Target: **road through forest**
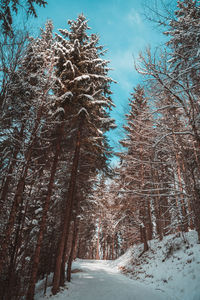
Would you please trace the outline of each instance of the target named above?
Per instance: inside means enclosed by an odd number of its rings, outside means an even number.
[[[157,290],[152,290],[152,288],[138,282],[134,280],[130,279],[124,275],[120,274],[119,270],[114,265],[112,261],[90,260],[79,260],[73,263],[73,269],[80,269],[82,272],[72,273],[72,281],[67,291],[63,291],[62,295],[56,299],[62,300],[66,299],[71,300],[168,300],[172,299],[165,294],[161,291]]]

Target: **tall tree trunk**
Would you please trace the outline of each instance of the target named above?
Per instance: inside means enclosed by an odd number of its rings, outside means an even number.
[[[147,240],[146,231],[146,229],[144,225],[141,225],[140,227],[141,241],[144,245],[144,249],[142,253],[146,252],[149,248]]]
[[[186,188],[187,193],[190,194],[191,192],[191,186],[192,184],[191,179],[192,179],[190,175],[189,174],[187,167],[187,164],[184,157],[184,160],[182,162],[181,167],[183,174],[184,181]],[[194,213],[192,209],[192,201],[189,196],[188,198],[187,196],[187,207],[189,216],[188,219],[188,224],[189,228],[193,230],[194,228],[194,224],[192,216],[194,216]],[[197,157],[196,160],[198,166],[198,160]],[[198,168],[198,170],[200,170],[199,165]],[[196,158],[196,154],[195,156]]]
[[[151,212],[151,207],[150,198],[149,196],[146,200],[147,202],[146,207],[147,205],[147,224],[146,222],[147,230],[147,239],[150,240],[152,239],[153,233],[152,217]]]
[[[72,216],[72,212],[74,196],[76,183],[79,160],[81,143],[81,137],[83,122],[83,118],[81,115],[81,119],[79,123],[77,135],[76,142],[75,150],[73,160],[71,173],[68,192],[66,201],[65,214],[64,221],[59,244],[58,249],[56,260],[53,282],[52,293],[55,295],[58,291],[60,282],[61,268],[64,251],[65,245],[67,242],[69,233],[69,229]]]
[[[198,182],[196,182],[196,179],[194,173],[192,173],[193,182],[194,186],[194,189],[193,193],[194,197],[193,197],[191,202],[193,211],[194,213],[194,220],[195,228],[198,234],[198,242],[200,243],[200,211],[200,200],[199,202],[200,196],[200,191]]]
[[[8,171],[8,175],[6,179],[4,184],[3,185],[1,193],[1,199],[2,203],[5,203],[6,197],[8,192],[9,186],[11,180],[11,176],[10,175],[13,171],[13,169],[16,163],[17,156],[19,152],[19,147],[20,146],[16,147],[12,157],[10,165]],[[25,124],[24,121],[21,127],[20,134],[19,132],[20,141],[18,141],[19,145],[22,140],[23,135],[24,131]]]
[[[99,260],[100,258],[99,252],[99,248],[100,242],[99,244],[100,238],[100,233],[101,221],[101,217],[99,217],[98,228],[97,244],[96,247],[96,260]]]
[[[47,195],[44,204],[42,218],[39,231],[38,238],[34,255],[32,267],[32,271],[29,283],[29,286],[26,298],[28,300],[33,300],[34,298],[35,285],[37,280],[37,275],[39,264],[41,246],[42,244],[44,232],[46,227],[47,219],[47,215],[50,203],[52,193],[53,189],[55,176],[61,150],[61,141],[63,133],[63,128],[64,124],[62,126],[59,133],[59,139],[56,146],[56,150],[51,170],[50,182],[49,180]]]
[[[79,223],[77,219],[77,216],[75,216],[74,222],[74,226],[72,242],[70,254],[68,259],[67,276],[67,281],[70,282],[71,280],[71,271],[72,263],[74,255],[74,253],[76,242],[78,235],[79,226],[78,222]]]
[[[106,245],[105,238],[104,236],[103,245],[103,260],[107,259],[106,258]]]
[[[78,195],[76,198],[76,199],[74,207],[74,227],[72,235],[72,244],[68,259],[68,265],[67,274],[68,278],[71,278],[71,272],[70,259],[73,260],[74,250],[76,242],[77,234],[78,236],[78,230],[76,234],[76,228],[78,225],[78,220],[76,219],[80,209],[80,200]],[[62,261],[60,275],[60,286],[64,286],[65,282],[65,266],[67,259],[67,252],[68,240],[69,230],[68,233],[67,237],[65,241],[65,245],[64,247]],[[72,257],[70,257],[71,253],[72,251]],[[69,281],[71,280],[66,279]],[[72,265],[72,260],[71,263]],[[75,237],[75,241],[74,239]],[[74,242],[74,246],[73,244]]]
[[[40,107],[32,134],[29,147],[25,156],[26,156],[26,162],[22,172],[22,174],[17,185],[12,207],[10,213],[4,236],[4,239],[2,243],[2,247],[0,255],[0,274],[1,272],[5,262],[5,256],[6,256],[9,243],[11,235],[13,230],[17,212],[19,206],[22,201],[23,194],[25,185],[25,181],[29,167],[29,165],[31,158],[33,148],[37,134],[37,132],[40,122],[42,110],[42,108]]]
[[[181,224],[182,230],[183,231],[187,232],[188,230],[188,221],[186,208],[183,193],[183,187],[181,177],[181,176],[180,159],[178,155],[176,149],[175,151],[176,163],[177,167],[177,171],[179,186],[181,194],[180,196],[181,204],[180,202],[181,208],[181,210],[183,218],[183,223]],[[174,139],[176,143],[175,135],[174,138]]]
[[[21,206],[21,207],[16,228],[15,240],[10,259],[10,263],[8,275],[8,284],[7,293],[8,291],[7,298],[5,298],[5,300],[9,300],[11,299],[13,295],[13,289],[16,285],[16,271],[17,259],[20,255],[19,254],[19,250],[22,245],[23,241],[23,236],[22,238],[25,222],[25,221],[27,214],[28,204],[29,201],[27,199],[25,204],[24,206],[22,201]],[[34,179],[31,184],[29,193],[28,198],[30,197],[35,180],[36,179]],[[17,294],[15,294],[16,298],[17,300]],[[14,293],[16,293],[15,289]]]
[[[147,199],[144,198],[142,205],[141,212],[143,219],[144,217],[143,221],[147,231],[147,239],[150,240],[152,239],[153,229],[151,213],[150,202],[150,197],[145,198]],[[141,175],[140,173],[141,179],[141,190],[142,190],[145,184],[144,175],[145,177],[145,167],[143,162],[144,150],[142,145],[140,145],[140,152],[141,170]]]
[[[154,201],[154,205],[156,221],[156,230],[160,240],[164,239],[163,238],[163,228],[161,218],[161,214],[159,202],[161,201],[161,197],[160,195],[159,188],[158,184],[155,184],[156,189],[157,191],[157,195],[159,196],[155,196]],[[155,171],[153,175],[155,177],[153,177],[155,182],[159,182],[159,177],[157,172]]]
[[[16,272],[15,267],[15,259],[16,253],[18,249],[19,238],[21,221],[22,221],[22,213],[20,212],[18,219],[16,232],[13,249],[12,250],[10,258],[10,263],[8,271],[8,279],[7,277],[8,282],[7,287],[7,292],[5,296],[4,294],[5,300],[10,300],[12,297],[14,285],[16,284],[15,281]]]
[[[115,244],[115,232],[112,237],[112,252],[111,250],[112,256],[112,260],[114,260],[115,254],[114,256]]]
[[[46,97],[50,88],[50,84],[54,65],[54,61],[52,59],[51,65],[49,71],[49,76],[47,80],[47,82],[42,95],[41,104],[38,109],[37,113],[34,127],[31,135],[28,149],[25,156],[26,160],[26,164],[25,165],[20,179],[19,180],[16,191],[8,221],[5,232],[4,237],[2,244],[2,250],[0,253],[0,275],[2,270],[5,261],[5,257],[7,252],[8,246],[13,229],[15,221],[17,211],[20,203],[21,203],[24,189],[25,185],[25,181],[27,174],[34,144],[37,137],[37,132],[40,125],[40,123],[42,115],[43,108],[43,104],[46,103]],[[9,183],[10,182],[8,182],[5,187],[4,193],[5,195],[6,196]],[[23,135],[24,129],[23,125],[22,124],[21,132],[21,136]],[[15,153],[16,157],[17,157],[17,152]]]

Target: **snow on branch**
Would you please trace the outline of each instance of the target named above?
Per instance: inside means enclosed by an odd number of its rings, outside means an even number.
[[[89,116],[89,114],[87,110],[85,109],[87,108],[82,107],[79,111],[76,116],[78,116],[82,114]]]
[[[186,132],[175,132],[169,133],[161,137],[153,146],[155,149],[159,143],[164,139],[169,136],[174,135],[189,135],[187,134],[194,136],[194,134],[193,133],[189,131],[184,131]]]

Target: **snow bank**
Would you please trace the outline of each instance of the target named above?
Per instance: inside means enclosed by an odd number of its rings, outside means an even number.
[[[122,275],[117,268],[113,268],[110,261],[94,260],[80,260],[74,263],[74,267],[76,271],[72,275],[72,279],[71,283],[67,283],[66,288],[62,289],[57,295],[53,296],[51,295],[50,288],[48,288],[46,296],[39,296],[39,294],[36,295],[35,300],[49,299],[56,300],[126,300],[174,300],[166,296],[166,294],[161,291],[157,291],[140,283],[130,279],[126,276]]]
[[[191,231],[183,235],[170,235],[164,238],[163,241],[153,240],[149,243],[150,248],[149,251],[140,256],[143,250],[143,245],[136,245],[128,250],[123,256],[114,261],[77,260],[72,264],[75,271],[72,275],[72,282],[65,285],[56,296],[51,296],[51,290],[52,274],[49,278],[47,292],[44,297],[43,292],[45,281],[38,282],[35,300],[51,299],[52,300],[118,300],[160,300],[200,300],[200,244],[197,244],[197,235],[195,231]],[[124,273],[126,276],[120,273]]]
[[[163,241],[153,240],[149,242],[150,249],[140,257],[139,256],[143,249],[143,245],[137,245],[129,249],[125,254],[115,261],[113,262],[113,266],[117,266],[121,271],[123,273],[129,276],[129,277],[153,288],[164,292],[175,300],[179,299],[182,300],[200,300],[200,244],[197,244],[197,234],[194,230],[184,234],[184,236],[180,234],[170,235],[164,238]]]

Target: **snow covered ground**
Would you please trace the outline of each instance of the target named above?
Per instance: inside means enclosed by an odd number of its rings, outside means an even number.
[[[121,274],[116,266],[114,267],[110,261],[81,260],[77,260],[72,267],[83,270],[80,272],[74,273],[72,277],[72,282],[69,284],[67,284],[68,289],[65,289],[56,296],[50,296],[50,288],[45,297],[41,297],[38,295],[34,298],[37,300],[42,299],[67,300],[148,300],[166,300],[171,298],[167,297],[163,292],[154,290],[152,288],[131,279]]]
[[[180,235],[170,235],[164,238],[163,241],[153,240],[149,243],[150,247],[149,251],[145,253],[140,257],[138,257],[142,251],[143,245],[131,247],[123,256],[113,262],[113,264],[118,266],[124,274],[131,278],[152,288],[162,291],[167,295],[171,296],[175,300],[200,300],[200,244],[197,244],[197,234],[194,230],[184,234],[184,236]]]
[[[200,244],[197,244],[197,236],[196,232],[192,231],[182,236],[177,236],[171,235],[164,238],[163,241],[153,240],[150,243],[150,249],[140,257],[138,256],[142,251],[142,245],[132,247],[122,256],[118,259],[114,261],[78,260],[73,263],[73,269],[77,269],[77,272],[73,273],[71,283],[67,283],[65,288],[56,296],[51,296],[50,286],[47,290],[46,296],[41,295],[44,282],[38,282],[35,300],[51,299],[56,300],[148,300],[200,300]]]

